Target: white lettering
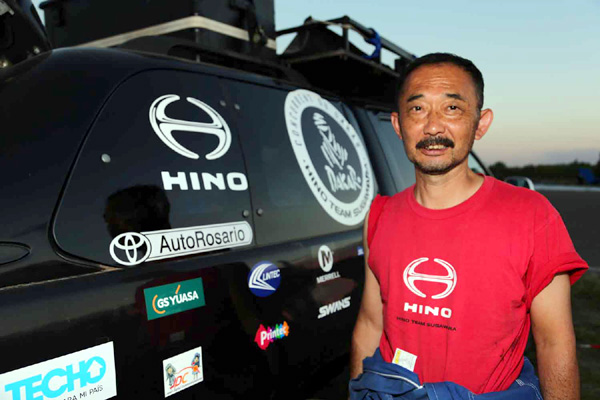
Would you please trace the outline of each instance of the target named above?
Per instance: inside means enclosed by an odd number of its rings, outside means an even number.
[[[350,301],[351,297],[347,297],[319,308],[319,312],[318,319],[322,318],[342,310],[350,307]]]
[[[237,172],[231,172],[226,174],[220,173],[213,174],[205,172],[201,173],[202,186],[198,172],[176,172],[173,177],[169,171],[161,171],[161,175],[163,183],[164,190],[173,190],[177,187],[181,190],[189,190],[191,184],[191,190],[214,190],[221,190],[242,191],[248,190],[249,187],[247,178],[243,173]],[[188,173],[189,175],[189,184],[188,181]]]
[[[201,190],[198,174],[195,172],[191,172],[190,174],[189,172],[191,183],[192,189],[195,190]]]
[[[418,304],[410,304],[406,302],[404,304],[404,311],[409,312],[426,315],[431,315],[436,316],[440,315],[445,318],[451,318],[452,314],[452,310],[448,308],[444,308],[425,306]]]
[[[334,272],[324,275],[320,276],[316,278],[317,283],[321,283],[341,277],[338,271],[334,271]]]
[[[164,190],[173,190],[173,185],[178,185],[181,190],[188,190],[187,180],[184,172],[177,172],[176,177],[171,176],[169,172],[165,171],[161,171],[161,175],[162,177]]]
[[[424,314],[427,315],[433,315],[438,316],[439,314],[439,307],[435,307],[425,306],[425,310]]]
[[[244,174],[237,172],[232,172],[227,174],[227,183],[230,190],[235,191],[244,191],[248,189],[248,182],[246,177]]]
[[[330,186],[332,192],[354,190],[352,191],[356,191],[361,189],[361,178],[357,176],[356,172],[351,165],[346,165],[347,173],[341,172],[335,172],[329,165],[325,165],[325,169],[327,174]]]
[[[415,313],[419,312],[417,310],[418,306],[417,304],[409,305],[409,304],[405,302],[404,305],[404,311],[410,311]]]
[[[222,173],[218,173],[215,175],[208,173],[202,172],[202,179],[205,190],[212,190],[212,185],[216,186],[219,190],[225,190],[226,188],[224,177]]]

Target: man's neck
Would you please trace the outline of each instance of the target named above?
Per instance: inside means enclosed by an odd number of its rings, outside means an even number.
[[[484,178],[474,173],[465,162],[447,173],[442,175],[429,175],[417,170],[416,171],[415,200],[421,205],[430,209],[446,209],[458,205],[474,195],[484,182]]]

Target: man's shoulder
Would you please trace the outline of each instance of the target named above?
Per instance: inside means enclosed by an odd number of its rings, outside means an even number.
[[[389,204],[393,204],[394,206],[402,204],[406,204],[405,201],[407,196],[412,195],[414,189],[414,185],[404,189],[403,190],[392,195],[384,195],[378,194],[373,200],[372,204],[376,203]]]
[[[518,187],[490,177],[489,179],[494,179],[494,186],[492,196],[495,204],[507,209],[528,211],[535,213],[544,210],[550,211],[555,209],[554,208],[546,197],[542,194],[536,191],[521,187]]]

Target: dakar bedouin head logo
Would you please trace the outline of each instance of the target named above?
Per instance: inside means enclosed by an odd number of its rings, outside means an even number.
[[[284,107],[287,129],[291,144],[300,168],[308,185],[323,209],[335,220],[345,225],[351,226],[362,223],[374,194],[374,180],[369,160],[362,140],[354,128],[346,119],[339,109],[330,102],[313,92],[305,90],[294,90],[287,95]]]
[[[166,114],[166,109],[168,105],[179,100],[179,96],[172,94],[168,94],[159,97],[151,104],[149,111],[149,117],[150,123],[154,131],[161,140],[170,148],[174,151],[183,156],[192,159],[198,159],[199,155],[181,145],[173,136],[173,131],[188,132],[199,134],[209,134],[217,136],[219,142],[216,148],[205,156],[207,160],[214,160],[219,158],[226,154],[231,144],[231,133],[226,122],[220,114],[206,103],[191,97],[187,97],[186,100],[200,109],[210,118],[211,122],[205,122],[189,121],[170,118]]]

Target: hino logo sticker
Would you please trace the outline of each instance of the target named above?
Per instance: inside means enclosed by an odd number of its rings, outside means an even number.
[[[438,259],[434,259],[434,262],[442,266],[447,271],[447,275],[432,275],[415,272],[416,268],[421,264],[429,260],[426,256],[413,261],[404,269],[403,278],[405,284],[411,292],[420,297],[424,298],[428,297],[414,285],[416,281],[422,281],[440,283],[445,285],[445,289],[441,292],[431,296],[432,299],[441,299],[447,297],[455,288],[457,280],[457,276],[454,267],[444,260]]]
[[[286,98],[284,108],[288,134],[293,150],[306,181],[320,205],[333,219],[342,224],[350,226],[362,223],[374,194],[374,180],[366,150],[359,136],[353,127],[333,104],[313,92],[301,89],[290,92]]]
[[[9,372],[0,375],[0,399],[9,400],[57,399],[62,400],[74,399],[97,400],[105,400],[117,395],[116,386],[116,377],[113,342],[110,342]]]
[[[319,312],[318,319],[320,319],[328,316],[341,310],[346,309],[350,307],[350,303],[351,297],[349,296],[342,299],[321,307],[319,308]]]
[[[174,151],[183,156],[192,159],[198,159],[199,155],[180,145],[173,136],[173,131],[178,131],[189,132],[199,134],[209,134],[214,135],[218,138],[219,142],[216,148],[204,157],[208,160],[214,160],[219,158],[226,154],[231,144],[231,133],[227,124],[220,114],[207,104],[199,100],[189,97],[186,100],[200,109],[210,117],[211,121],[210,123],[180,120],[171,118],[166,115],[166,109],[168,105],[179,100],[179,96],[172,94],[169,94],[158,97],[152,104],[149,111],[149,116],[150,122],[154,131],[161,140],[170,148]]]
[[[189,310],[202,307],[206,304],[203,289],[203,283],[201,278],[198,278],[190,280],[154,287],[144,289],[144,294],[148,320],[156,319]]]
[[[114,238],[110,244],[109,251],[114,261],[120,264],[129,266],[139,264],[146,261],[151,261],[235,247],[252,244],[253,236],[252,228],[247,221],[234,222],[173,229],[137,233],[129,232],[121,234]]]
[[[279,268],[270,262],[264,261],[255,265],[249,273],[248,278],[248,286],[253,294],[259,297],[267,297],[276,291],[280,284],[281,276]]]

